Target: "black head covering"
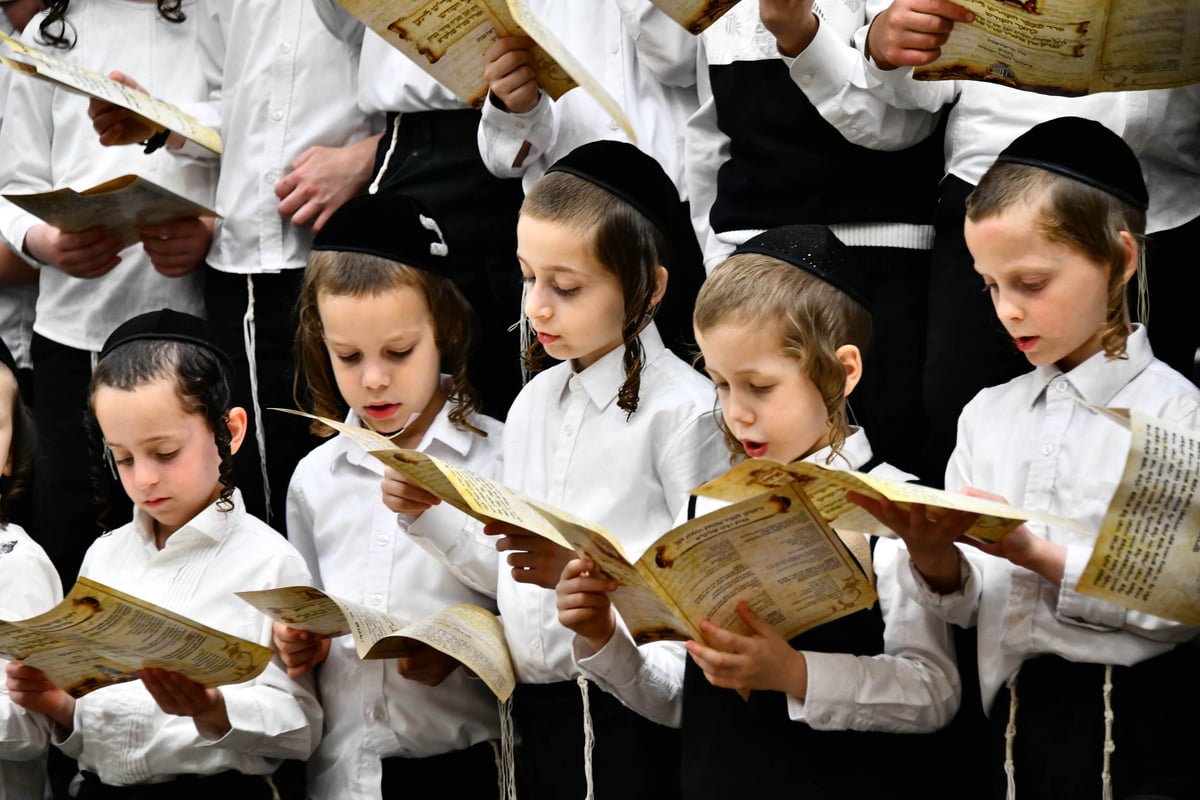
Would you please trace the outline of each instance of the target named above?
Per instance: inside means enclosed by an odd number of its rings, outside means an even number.
[[[668,244],[668,288],[656,316],[656,322],[665,343],[678,355],[689,361],[696,351],[691,317],[697,295],[705,276],[703,258],[691,220],[688,203],[680,201],[678,189],[657,160],[630,143],[608,140],[598,140],[580,146],[558,160],[546,171],[567,173],[600,187],[628,203],[648,219],[662,233]]]
[[[444,276],[451,277],[454,271],[449,249],[435,220],[412,198],[395,195],[363,194],[349,200],[330,217],[314,239],[312,250],[350,252],[376,256]]]
[[[753,253],[770,256],[803,269],[846,294],[870,311],[871,307],[869,285],[861,265],[849,247],[844,244],[825,226],[806,224],[783,226],[770,229],[750,239],[735,249],[734,254]]]
[[[1099,122],[1077,117],[1062,117],[1038,124],[1015,139],[997,158],[997,163],[1015,163],[1036,167],[1077,180],[1114,196],[1135,208],[1145,211],[1149,203],[1148,192],[1137,157],[1122,138]]]
[[[18,371],[15,359],[7,345],[0,339],[0,363],[6,367],[16,376]]]
[[[197,316],[166,308],[138,315],[119,326],[105,341],[99,356],[101,360],[121,346],[137,340],[166,340],[190,343],[211,350],[232,373],[233,367],[229,355],[221,348],[207,323]]]

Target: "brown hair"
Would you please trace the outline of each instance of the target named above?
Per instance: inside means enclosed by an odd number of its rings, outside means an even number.
[[[467,365],[471,339],[472,309],[455,284],[448,278],[378,256],[340,251],[314,251],[310,255],[299,300],[299,321],[295,344],[296,371],[293,394],[297,407],[308,408],[315,415],[338,419],[345,415],[347,407],[337,388],[318,310],[318,298],[321,293],[359,298],[367,297],[405,287],[415,288],[424,297],[433,318],[435,340],[444,367],[451,375],[449,420],[457,427],[486,437],[485,432],[470,424],[469,419],[482,408],[477,394],[469,379]],[[329,436],[334,432],[315,420],[310,428],[316,435]]]
[[[668,244],[665,235],[641,213],[626,201],[590,182],[566,172],[552,172],[542,177],[532,188],[522,204],[521,213],[535,218],[568,226],[587,238],[589,254],[619,279],[624,299],[624,318],[622,324],[625,380],[618,394],[618,406],[631,416],[637,408],[644,354],[637,336],[658,310],[653,303],[657,268],[669,262]],[[526,369],[537,371],[545,351],[535,339],[524,354]]]
[[[723,323],[778,330],[781,352],[796,359],[800,370],[811,380],[821,394],[827,410],[830,435],[831,461],[840,451],[849,430],[845,400],[846,371],[836,352],[840,346],[855,345],[865,357],[871,334],[871,315],[867,309],[848,295],[804,269],[766,255],[748,253],[733,255],[717,266],[702,286],[694,310],[693,321],[696,331],[701,334]],[[717,415],[727,446],[734,456],[745,451],[724,422],[723,415]]]
[[[1120,232],[1129,232],[1138,244],[1138,275],[1144,278],[1144,251],[1141,245],[1145,229],[1145,213],[1101,190],[1053,172],[1022,164],[998,163],[988,170],[966,201],[966,219],[976,222],[1002,213],[1014,206],[1024,203],[1038,209],[1038,231],[1049,240],[1066,245],[1107,269],[1107,304],[1105,328],[1102,333],[1102,346],[1108,359],[1124,358],[1130,323],[1125,287],[1126,251]]]

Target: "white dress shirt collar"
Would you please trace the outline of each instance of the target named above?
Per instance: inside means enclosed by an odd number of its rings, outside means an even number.
[[[575,385],[581,386],[598,409],[603,410],[617,399],[618,393],[626,378],[624,366],[625,345],[621,345],[606,354],[582,371],[562,371],[562,383],[558,395],[560,399],[565,398],[567,391]],[[666,349],[654,323],[650,322],[638,336],[643,352],[643,369],[653,363]]]
[[[190,533],[206,536],[216,542],[223,540],[239,525],[246,513],[239,490],[235,488],[232,497],[233,509],[226,511],[218,507],[220,501],[214,502],[186,523],[168,538],[163,549],[167,548],[172,540],[180,541]],[[154,527],[155,521],[148,513],[139,508],[134,508],[133,529],[146,548],[152,551],[157,551]]]
[[[1119,359],[1109,359],[1103,351],[1094,354],[1076,367],[1065,373],[1054,364],[1035,367],[1035,374],[1038,380],[1030,382],[1030,393],[1029,402],[1031,406],[1041,398],[1048,387],[1058,379],[1064,379],[1072,385],[1081,399],[1093,405],[1107,406],[1114,396],[1155,360],[1145,328],[1137,323],[1126,344],[1126,357]]]

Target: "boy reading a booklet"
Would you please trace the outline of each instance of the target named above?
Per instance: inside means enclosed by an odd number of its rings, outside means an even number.
[[[905,597],[960,626],[977,626],[982,700],[990,716],[989,765],[990,797],[1073,798],[1200,795],[1192,737],[1185,734],[1200,711],[1195,679],[1200,657],[1192,644],[1197,628],[1119,606],[1075,591],[1130,450],[1130,432],[1085,405],[1127,408],[1192,429],[1200,425],[1200,390],[1154,356],[1143,326],[1131,326],[1124,288],[1142,262],[1141,243],[1149,197],[1138,160],[1121,138],[1095,121],[1066,117],[1037,125],[1008,145],[968,199],[965,238],[998,318],[1034,370],[1001,386],[984,389],[967,405],[958,423],[958,444],[946,470],[946,488],[991,493],[1022,508],[1050,512],[1084,524],[1083,531],[1029,521],[992,546],[959,547],[963,515],[949,515],[930,523],[919,505],[908,512],[860,497],[862,504],[905,539],[911,559]]]
[[[705,642],[655,643],[638,647],[613,613],[607,593],[618,588],[586,558],[569,562],[557,587],[559,620],[576,633],[572,653],[585,675],[647,717],[682,730],[682,789],[684,798],[766,797],[778,791],[781,765],[788,764],[805,798],[844,798],[848,780],[862,796],[932,796],[962,786],[940,786],[922,770],[919,783],[909,784],[912,761],[943,757],[935,737],[890,735],[933,731],[951,721],[960,699],[951,632],[934,614],[899,600],[906,574],[903,548],[893,539],[870,546],[861,533],[840,534],[863,567],[874,567],[879,603],[785,640],[743,602],[739,610],[749,635],[700,623]],[[909,477],[874,458],[864,430],[848,424],[846,399],[861,378],[870,325],[859,272],[847,249],[823,226],[790,226],[769,231],[747,241],[707,279],[693,318],[706,369],[716,383],[726,441],[732,453],[786,462],[800,459],[902,479]],[[714,501],[692,497],[687,517],[710,511]]]
[[[299,553],[276,532],[245,512],[232,481],[232,458],[245,433],[245,410],[230,405],[230,359],[216,346],[206,325],[196,317],[165,309],[136,317],[121,325],[106,341],[92,382],[90,409],[96,469],[113,468],[137,508],[132,523],[96,540],[85,556],[80,574],[225,632],[267,646],[271,640],[271,621],[235,596],[234,591],[307,584],[312,580]],[[14,702],[53,721],[53,742],[79,763],[82,775],[78,798],[208,798],[221,794],[251,800],[268,800],[275,795],[269,777],[283,758],[306,759],[319,740],[322,714],[310,679],[292,680],[277,657],[254,680],[210,689],[179,674],[148,667],[139,672],[141,680],[106,686],[75,699],[27,664],[9,664],[6,685]]]

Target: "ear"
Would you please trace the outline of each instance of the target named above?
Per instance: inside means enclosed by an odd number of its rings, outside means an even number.
[[[11,477],[13,470],[13,459],[10,451],[3,468],[0,472],[0,475],[7,477]]]
[[[861,353],[858,347],[854,345],[842,345],[835,352],[846,372],[846,379],[843,397],[848,398],[862,378],[863,364]]]
[[[227,413],[226,420],[230,433],[231,438],[230,445],[231,454],[236,454],[240,448],[247,431],[248,425],[247,413],[243,407],[231,407]]]
[[[668,271],[664,266],[660,265],[656,268],[654,279],[655,282],[650,304],[652,308],[660,304],[665,294],[669,278]]]
[[[1139,257],[1139,244],[1131,233],[1123,230],[1119,233],[1125,253],[1125,262],[1124,273],[1122,283],[1127,284],[1136,273]]]

